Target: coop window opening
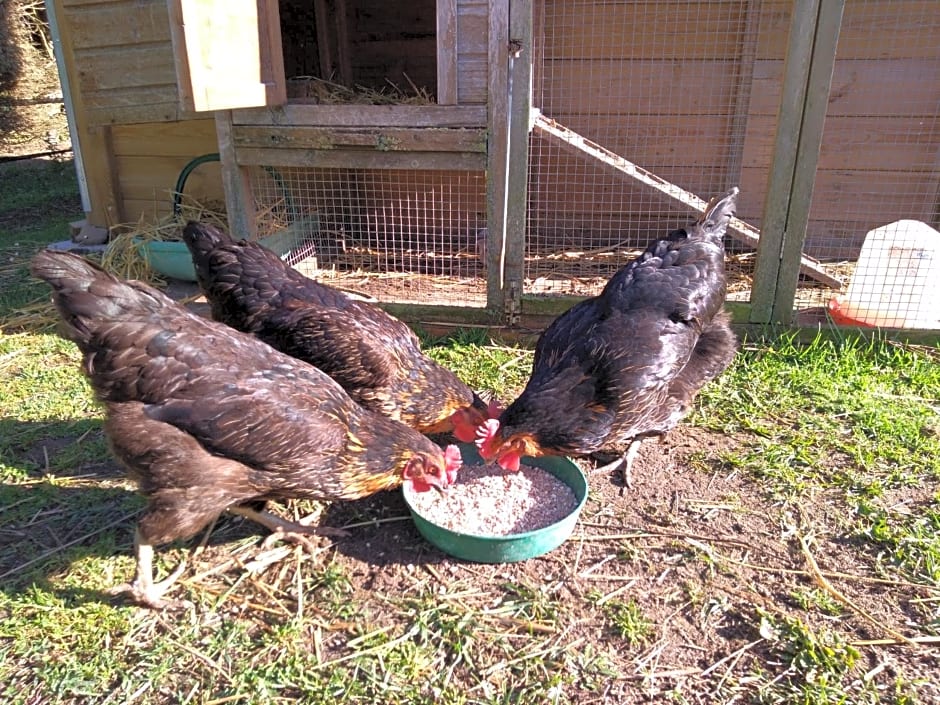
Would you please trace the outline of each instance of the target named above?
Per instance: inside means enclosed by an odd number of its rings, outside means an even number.
[[[289,102],[295,103],[340,105],[357,104],[431,105],[437,103],[439,38],[437,29],[442,8],[453,4],[445,0],[418,0],[408,3],[390,3],[379,0],[279,0],[281,42]]]

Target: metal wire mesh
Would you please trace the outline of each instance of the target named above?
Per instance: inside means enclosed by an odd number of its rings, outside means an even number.
[[[424,171],[373,169],[319,169],[266,167],[252,174],[252,189],[261,219],[273,219],[281,224],[283,234],[296,238],[289,261],[302,271],[324,281],[331,278],[381,300],[440,304],[485,306],[485,272],[478,247],[485,233],[485,175],[481,172]]]
[[[548,2],[536,4],[535,104],[542,113],[611,151],[704,200],[733,186],[742,183],[753,67],[759,40],[760,2]],[[572,151],[557,141],[537,134],[531,138],[530,199],[527,252],[529,291],[555,290],[588,293],[650,241],[695,218],[695,212],[604,163]],[[756,223],[762,203],[751,195],[743,197],[738,216]],[[746,287],[750,261],[738,263]],[[729,242],[729,250],[741,252],[741,247]]]
[[[940,234],[929,228],[940,228],[940,44],[940,17],[936,3],[922,2],[885,3],[872,0],[846,2],[838,43],[819,166],[816,177],[806,244],[807,252],[831,262],[847,262],[844,272],[850,283],[842,304],[849,313],[870,323],[940,329],[940,296],[936,284],[940,271]],[[803,305],[825,304],[829,293],[817,291],[815,301],[804,296]],[[865,233],[880,228],[866,241]]]
[[[738,216],[759,228],[774,147],[792,3],[773,0],[742,2],[564,2],[551,0],[536,4],[535,105],[545,114],[591,140],[703,199],[734,185],[741,185]],[[940,22],[935,3],[858,0],[846,4],[804,253],[822,259],[829,271],[848,280],[868,230],[906,217],[937,227],[940,150],[940,43],[936,42]],[[557,141],[537,134],[531,138],[530,189],[526,274],[528,290],[591,293],[638,248],[694,217],[693,213],[607,165],[572,151]],[[937,236],[930,250],[922,235],[891,250],[888,244],[875,249],[880,259],[858,269],[857,292],[879,291],[894,307],[919,306],[911,317],[923,319],[926,308],[940,309],[936,299],[927,303],[917,288],[940,271]],[[729,298],[749,300],[754,258],[751,246],[728,239]],[[797,295],[796,308],[819,307],[834,293],[805,279]]]

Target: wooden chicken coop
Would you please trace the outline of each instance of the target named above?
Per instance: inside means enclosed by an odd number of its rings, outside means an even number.
[[[728,240],[731,303],[739,323],[816,322],[831,297],[849,283],[868,231],[907,218],[940,230],[940,18],[932,2],[872,0],[419,0],[407,3],[365,0],[49,0],[88,220],[101,227],[169,214],[174,184],[194,157],[218,153],[188,174],[185,194],[200,202],[223,202],[234,233],[252,237],[280,228],[302,272],[377,297],[406,318],[431,323],[539,326],[577,297],[592,294],[646,242],[690,221],[704,200],[737,184],[743,193]]]

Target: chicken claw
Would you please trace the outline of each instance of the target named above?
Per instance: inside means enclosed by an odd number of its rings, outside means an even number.
[[[169,609],[184,609],[192,607],[192,603],[186,600],[167,600],[162,597],[175,583],[185,570],[187,563],[185,557],[166,579],[153,583],[153,545],[143,542],[138,531],[135,535],[135,551],[137,558],[137,564],[135,576],[132,582],[116,586],[105,591],[109,595],[114,596],[127,594],[134,603],[143,606],[158,610]]]
[[[625,453],[608,464],[593,469],[591,473],[613,472],[623,466],[622,473],[624,482],[624,486],[619,494],[623,495],[625,489],[633,489],[632,478],[632,466],[639,451],[643,438],[633,439]]]
[[[341,538],[349,536],[349,532],[342,529],[321,526],[313,527],[301,523],[289,521],[266,511],[259,511],[243,506],[236,506],[228,509],[229,513],[242,516],[262,525],[269,529],[273,533],[265,541],[265,547],[270,541],[282,538],[303,545],[310,551],[314,552],[316,548],[307,537],[313,535]]]

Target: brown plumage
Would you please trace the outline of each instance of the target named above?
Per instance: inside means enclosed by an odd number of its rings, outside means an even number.
[[[731,363],[737,344],[723,307],[726,291],[722,237],[734,213],[737,187],[721,197],[713,199],[698,222],[655,242],[611,278],[600,295],[581,302],[554,321],[537,342],[531,376],[522,394],[495,420],[490,420],[481,428],[478,443],[485,458],[497,458],[504,468],[516,469],[521,455],[589,455],[612,443],[632,442],[624,459],[626,480],[641,438],[667,433],[687,414],[698,391]]]
[[[152,546],[190,537],[226,510],[245,515],[276,529],[285,527],[274,516],[243,506],[256,500],[299,498],[335,500],[355,499],[411,481],[418,490],[447,487],[460,458],[455,446],[444,451],[422,435],[404,425],[360,407],[327,375],[227,326],[199,317],[142,282],[122,282],[96,265],[74,255],[44,251],[33,258],[32,273],[52,285],[54,301],[63,319],[63,335],[76,343],[84,355],[84,370],[106,412],[105,431],[114,454],[149,501],[137,529],[138,573],[128,591],[142,604],[162,606],[161,595],[170,584],[153,585],[150,563]]]
[[[199,283],[210,305],[214,319],[254,335],[283,352],[311,364],[330,375],[359,403],[424,433],[453,432],[462,441],[473,441],[476,427],[489,416],[487,405],[457,376],[422,353],[417,337],[404,323],[371,304],[349,298],[346,294],[302,275],[260,244],[236,239],[210,225],[191,222],[184,228],[183,237],[192,255]]]

